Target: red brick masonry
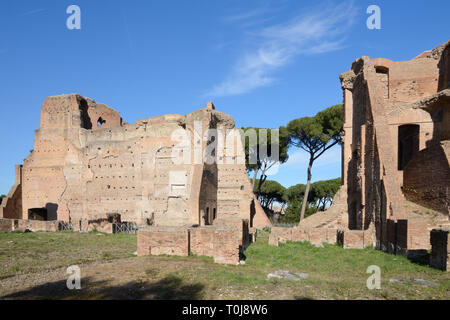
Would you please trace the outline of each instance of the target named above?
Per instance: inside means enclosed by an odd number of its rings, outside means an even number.
[[[231,264],[235,265],[239,264],[239,260],[240,254],[248,244],[249,236],[248,221],[242,220],[234,225],[228,225],[192,227],[185,226],[181,227],[148,227],[138,231],[138,256],[147,255],[158,255],[165,254],[170,255],[187,256],[190,254],[213,257],[214,262],[224,264]]]

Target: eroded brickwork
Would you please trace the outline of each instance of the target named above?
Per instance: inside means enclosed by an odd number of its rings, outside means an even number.
[[[34,232],[39,231],[56,231],[60,230],[60,223],[57,221],[44,221],[32,220],[14,219],[10,219],[0,218],[0,232],[9,232],[18,230],[23,232],[26,231],[30,231]]]
[[[74,230],[90,231],[94,229],[111,232],[112,226],[104,223],[110,214],[119,214],[123,222],[132,222],[138,225],[174,226],[209,225],[218,219],[232,218],[248,220],[251,227],[261,228],[271,224],[261,207],[256,203],[245,168],[245,162],[237,157],[244,152],[232,118],[224,113],[216,111],[212,103],[185,116],[172,114],[137,120],[134,125],[124,122],[118,112],[91,99],[73,94],[46,98],[42,108],[40,129],[36,131],[34,148],[23,164],[16,169],[16,182],[7,198],[3,201],[0,213],[4,218],[56,220],[72,223]],[[209,144],[220,139],[210,134],[211,128],[235,135],[225,135],[222,142],[225,147],[224,154],[212,154],[213,162],[208,162],[206,156]],[[180,133],[188,134],[189,149],[178,140]]]
[[[139,256],[151,254],[154,255],[160,255],[164,254],[166,255],[189,256],[189,231],[187,227],[169,227],[165,226],[163,227],[148,227],[138,232],[138,248],[137,252]]]
[[[268,242],[275,246],[281,241],[339,242],[344,248],[363,248],[370,245],[387,252],[408,255],[415,252],[426,252],[430,247],[428,230],[437,222],[426,215],[427,207],[441,212],[438,225],[447,225],[449,220],[450,186],[450,104],[449,59],[450,41],[433,50],[425,52],[412,60],[397,62],[382,58],[372,59],[366,56],[356,60],[349,71],[340,75],[344,101],[344,132],[342,150],[342,187],[336,195],[332,206],[324,212],[315,214],[305,219],[295,228],[273,228]],[[421,205],[420,217],[409,206],[407,199]],[[339,230],[334,238],[329,236],[333,229]]]
[[[237,221],[234,224],[224,225],[188,227],[148,227],[138,231],[138,255],[159,255],[164,254],[171,255],[186,256],[190,254],[213,257],[215,263],[238,265],[240,260],[240,255],[244,250],[243,246],[249,237],[249,235],[246,221]]]
[[[351,70],[340,76],[342,86],[344,93],[344,134],[342,173],[343,187],[347,194],[348,230],[369,230],[373,225],[376,238],[376,247],[390,252],[400,252],[429,248],[427,222],[410,219],[411,214],[404,206],[405,198],[442,212],[448,218],[450,177],[449,160],[449,138],[446,133],[450,124],[448,113],[450,109],[450,92],[448,84],[448,57],[450,41],[431,51],[428,51],[409,61],[397,62],[382,58],[373,59],[362,57],[353,63]]]

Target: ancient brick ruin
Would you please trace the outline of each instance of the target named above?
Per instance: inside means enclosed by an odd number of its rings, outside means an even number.
[[[299,226],[289,231],[275,229],[271,237],[271,243],[277,245],[279,241],[301,239],[328,242],[338,242],[346,248],[361,248],[371,245],[388,252],[406,254],[425,251],[431,248],[429,231],[435,227],[449,227],[450,188],[450,41],[433,50],[424,52],[412,60],[397,62],[382,58],[373,59],[362,57],[353,63],[351,70],[340,76],[344,97],[344,141],[342,149],[342,186],[331,208],[324,213],[319,213],[305,219]],[[418,215],[412,207],[416,203],[425,211],[430,208],[440,213],[440,218],[432,220],[425,215]],[[336,234],[330,241],[329,233]]]
[[[215,110],[212,103],[187,115],[168,115],[138,120],[133,124],[125,123],[117,111],[80,95],[65,95],[46,98],[42,108],[40,129],[36,131],[35,147],[22,165],[16,166],[16,182],[0,206],[0,232],[27,228],[33,230],[57,230],[69,224],[73,230],[114,232],[114,226],[126,223],[138,226],[138,254],[208,255],[220,263],[239,264],[239,255],[256,235],[255,230],[271,224],[255,198],[245,168],[240,140],[227,141],[228,134],[222,142],[225,146],[225,154],[212,154],[213,162],[196,159],[195,149],[207,150],[210,145],[219,142],[208,134],[210,129],[226,129],[236,131],[232,117]],[[433,50],[424,52],[412,60],[397,62],[382,58],[362,57],[354,62],[350,70],[340,76],[344,99],[344,135],[342,151],[342,186],[329,209],[310,216],[295,228],[272,228],[269,243],[275,245],[284,241],[309,241],[315,244],[324,242],[341,244],[345,248],[361,248],[372,246],[390,253],[409,255],[425,253],[432,248],[432,265],[448,270],[448,245],[450,168],[450,41]],[[189,132],[191,149],[187,152],[174,135],[177,130]],[[175,155],[181,154],[195,160],[187,163],[175,161]],[[425,212],[429,209],[438,214],[433,219]]]
[[[125,123],[118,112],[91,99],[73,94],[46,98],[42,108],[40,129],[36,130],[34,148],[23,164],[16,166],[16,181],[7,197],[3,199],[0,211],[3,227],[26,225],[33,230],[48,230],[44,221],[57,221],[70,224],[73,230],[88,231],[95,229],[106,232],[113,232],[113,223],[132,223],[141,228],[163,227],[221,226],[223,220],[248,221],[249,228],[268,226],[270,222],[255,198],[246,172],[245,163],[239,156],[243,154],[240,138],[229,143],[229,137],[238,137],[240,133],[224,136],[225,152],[221,155],[213,155],[215,161],[205,161],[202,151],[217,139],[209,134],[210,128],[235,133],[234,120],[224,113],[216,111],[213,104],[184,116],[172,114],[137,120],[135,124]],[[188,150],[176,140],[176,130],[189,133],[192,148]],[[192,161],[174,161],[177,156],[182,156],[189,151]],[[200,147],[201,159],[196,159],[196,151]]]

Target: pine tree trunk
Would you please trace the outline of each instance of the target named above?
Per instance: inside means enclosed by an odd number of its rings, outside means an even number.
[[[252,182],[253,189],[254,191],[257,175],[257,174],[259,170],[260,169],[255,169],[254,172],[254,174]]]
[[[313,163],[314,159],[313,160],[313,155],[310,155],[310,159],[307,172],[307,183],[306,187],[303,201],[301,211],[301,212],[300,218],[299,225],[304,218],[304,217],[306,209],[308,196],[309,194],[310,187],[312,174],[311,173]]]

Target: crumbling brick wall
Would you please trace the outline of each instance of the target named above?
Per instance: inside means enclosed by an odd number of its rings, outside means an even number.
[[[407,165],[404,171],[404,194],[411,200],[444,213],[448,215],[450,207],[450,169],[447,154],[450,154],[450,141],[444,141],[439,144],[436,144],[429,148],[420,151],[412,161]]]
[[[327,243],[332,244],[336,243],[337,239],[337,229],[324,227],[325,228],[314,228],[306,229],[299,226],[290,228],[288,227],[272,227],[271,232],[269,236],[269,245],[278,246],[280,242],[284,243],[288,241],[296,242],[307,241],[315,245],[319,245],[323,243]]]
[[[446,143],[441,141],[450,125],[450,117],[446,117],[445,107],[448,103],[450,94],[443,90],[448,86],[437,83],[445,83],[448,72],[448,51],[450,41],[435,49],[424,53],[409,61],[397,62],[382,58],[372,59],[364,56],[353,63],[351,70],[340,76],[344,97],[344,134],[342,172],[343,186],[347,193],[348,228],[352,230],[366,230],[374,225],[377,247],[390,252],[397,252],[397,221],[408,218],[408,214],[403,206],[404,198],[403,191],[414,201],[448,210],[449,197],[447,172],[450,152],[445,151],[438,156],[433,146]],[[421,227],[423,234],[414,236],[414,242],[406,239],[404,245],[411,249],[420,246],[426,248],[426,231]],[[408,224],[408,234],[415,233],[414,229]]]
[[[15,165],[15,183],[12,187],[8,194],[5,198],[1,199],[0,208],[0,218],[15,219],[22,219],[22,165]]]
[[[236,130],[232,117],[215,110],[212,103],[187,115],[166,115],[137,120],[134,124],[125,123],[118,112],[102,104],[76,94],[48,97],[42,105],[40,129],[36,131],[34,149],[24,161],[20,184],[15,186],[7,200],[8,205],[0,211],[6,217],[27,219],[28,210],[52,207],[57,220],[70,222],[77,228],[86,221],[105,219],[108,213],[113,212],[120,214],[123,222],[134,222],[140,225],[167,226],[200,225],[211,224],[215,218],[231,217],[250,220],[257,228],[271,224],[259,205],[252,211],[253,192],[245,168],[245,161],[239,162],[235,154],[225,158],[218,155],[214,164],[207,163],[202,153],[213,140],[208,133],[210,129]],[[187,151],[177,139],[180,130],[188,135],[191,149]],[[242,146],[239,138],[236,143],[236,153],[242,153]],[[196,158],[195,148],[200,148],[200,159]]]
[[[10,219],[6,219],[0,218],[0,232],[10,232],[14,230],[14,220]]]
[[[433,229],[430,233],[430,240],[432,248],[430,259],[430,266],[446,271],[450,271],[450,248],[449,229]]]
[[[375,245],[373,234],[374,236],[373,230],[367,229],[369,230],[337,230],[337,243],[345,249],[362,249],[371,246]]]
[[[139,256],[149,254],[156,255],[167,254],[165,255],[189,256],[189,230],[185,227],[174,227],[163,226],[159,227],[148,227],[138,232],[137,252]]]
[[[208,225],[210,226],[187,227],[189,226],[177,227],[148,227],[138,231],[138,255],[157,255],[166,254],[171,255],[186,256],[191,253],[196,255],[213,257],[215,263],[230,264],[239,265],[240,255],[243,251],[242,243],[244,243],[242,228],[240,228],[236,225],[230,225],[226,226],[222,225],[216,226]]]
[[[23,231],[28,230],[33,232],[42,231],[59,231],[59,221],[42,221],[32,220],[14,219],[10,219],[0,218],[0,232],[9,232],[17,230]]]

